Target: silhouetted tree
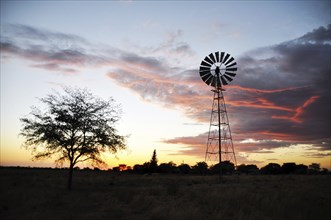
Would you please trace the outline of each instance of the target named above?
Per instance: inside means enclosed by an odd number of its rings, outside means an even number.
[[[154,149],[152,157],[150,161],[150,167],[149,171],[152,172],[152,173],[157,171],[157,166],[158,168],[157,161],[158,163],[156,152],[156,150]]]
[[[235,168],[234,164],[229,161],[222,161],[220,165],[219,163],[211,167],[211,170],[213,174],[218,174],[220,173],[220,169],[222,169],[222,174],[231,174],[233,173]]]
[[[303,164],[300,164],[296,166],[295,174],[307,174],[308,170],[308,166],[307,166]]]
[[[145,162],[145,163],[141,165],[139,164],[134,165],[133,168],[133,172],[135,173],[144,174],[150,172],[150,162]]]
[[[259,172],[259,168],[254,164],[248,164],[250,165],[246,165],[247,171],[249,174],[258,174]]]
[[[77,163],[90,160],[94,166],[105,164],[101,158],[101,153],[107,151],[114,153],[121,149],[125,149],[125,138],[117,134],[115,127],[115,123],[119,120],[119,107],[115,105],[113,99],[103,100],[94,96],[88,90],[65,88],[64,95],[57,93],[45,97],[39,100],[47,107],[42,111],[37,108],[33,107],[29,117],[20,119],[23,125],[20,133],[26,138],[25,145],[27,149],[32,149],[35,159],[39,159],[57,156],[56,162],[62,164],[67,160],[69,164],[68,189],[71,189],[73,169]]]
[[[182,163],[182,165],[181,163],[178,167],[180,173],[182,174],[186,174],[190,173],[191,169],[191,167],[187,164]]]
[[[326,168],[322,168],[322,169],[320,173],[324,175],[329,174],[329,170]]]
[[[158,167],[158,172],[161,173],[176,173],[177,171],[177,169],[176,164],[171,161],[167,163],[161,163]]]
[[[315,174],[319,173],[320,169],[321,171],[320,164],[318,163],[313,163],[308,166],[309,168],[309,173],[311,174]]]
[[[260,170],[262,174],[280,174],[281,172],[281,166],[279,164],[275,163],[269,163],[269,164],[261,168],[261,170]]]
[[[136,163],[133,167],[134,174],[135,173],[143,173],[143,165],[137,164]]]
[[[252,174],[258,174],[259,172],[259,171],[258,167],[254,164],[244,165],[246,164],[242,164],[238,166],[237,167],[237,171],[241,172],[239,173]]]
[[[194,173],[201,174],[199,175],[204,175],[208,173],[208,166],[206,162],[197,162],[196,165],[195,164],[192,168]]]
[[[247,174],[247,169],[245,164],[241,164],[237,166],[237,171],[241,172],[239,173],[243,173]]]
[[[294,174],[296,172],[296,168],[297,168],[295,163],[291,162],[287,163],[284,163],[281,168],[282,173],[285,174]]]
[[[118,165],[117,167],[113,167],[112,170],[114,172],[120,172],[120,169]]]

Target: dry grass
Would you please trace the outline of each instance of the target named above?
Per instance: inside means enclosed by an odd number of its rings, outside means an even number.
[[[331,176],[226,176],[224,184],[219,184],[217,176],[154,175],[149,176],[137,175],[118,175],[105,172],[81,171],[74,171],[73,188],[70,192],[66,190],[67,170],[53,170],[0,168],[0,219],[159,219],[246,219],[301,219],[331,219]]]

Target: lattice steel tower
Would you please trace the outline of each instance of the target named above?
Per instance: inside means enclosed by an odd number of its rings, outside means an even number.
[[[213,164],[216,162],[220,163],[226,161],[231,161],[236,167],[236,158],[234,150],[229,122],[223,93],[224,89],[223,86],[228,84],[236,74],[237,69],[235,59],[228,54],[223,52],[217,52],[207,55],[201,63],[199,72],[202,79],[207,85],[214,87],[213,91],[213,102],[210,120],[210,124],[205,157],[205,161]]]

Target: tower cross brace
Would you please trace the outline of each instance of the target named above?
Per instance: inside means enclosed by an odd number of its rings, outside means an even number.
[[[218,88],[211,90],[214,94],[211,115],[210,120],[210,124],[208,136],[206,152],[205,157],[205,162],[213,164],[218,161],[220,168],[220,181],[222,178],[222,174],[221,163],[227,161],[232,162],[236,166],[237,166],[235,153],[232,140],[231,131],[227,114],[225,102],[223,93],[224,89],[220,87],[216,87]]]

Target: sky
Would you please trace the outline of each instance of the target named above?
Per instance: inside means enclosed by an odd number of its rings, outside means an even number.
[[[272,163],[294,162],[300,164],[320,163],[322,167],[331,169],[331,22],[330,1],[91,1],[1,1],[1,166],[54,166],[54,159],[33,162],[31,152],[21,146],[25,139],[19,135],[22,126],[19,119],[31,113],[31,106],[43,106],[38,99],[68,86],[88,89],[97,96],[104,98],[113,97],[122,108],[122,116],[116,127],[121,135],[126,135],[128,149],[115,155],[105,154],[104,158],[110,168],[124,163],[128,165],[141,164],[150,160],[155,148],[159,163],[172,161],[177,164],[186,163],[193,165],[197,162],[204,161],[212,102],[212,88],[204,83],[199,77],[199,64],[208,54],[218,51],[224,51],[235,58],[238,68],[236,76],[224,93],[238,164],[255,164],[259,167]]]

